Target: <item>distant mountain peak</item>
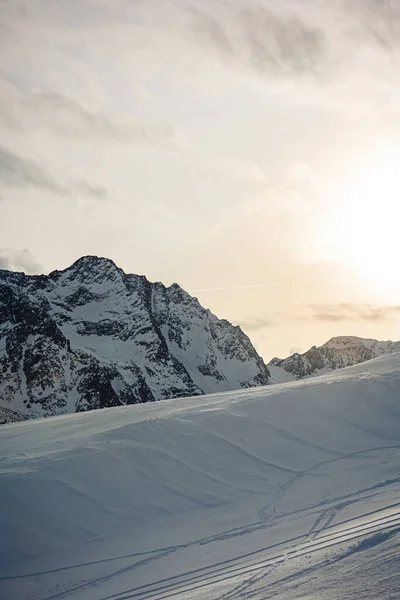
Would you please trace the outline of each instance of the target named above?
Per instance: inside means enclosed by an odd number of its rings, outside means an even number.
[[[332,347],[330,348],[342,347],[352,345],[356,345],[360,344],[364,345],[370,342],[376,342],[376,340],[365,338],[354,336],[337,336],[330,338],[327,342],[322,345],[325,347]]]
[[[280,369],[293,376],[293,378],[298,379],[324,372],[358,364],[377,357],[383,354],[387,354],[400,351],[400,342],[382,341],[354,336],[335,336],[319,347],[313,346],[306,352],[302,354],[295,353],[285,359],[272,359],[268,365],[270,368],[279,369],[273,372],[273,376],[277,379],[281,377],[279,370]]]

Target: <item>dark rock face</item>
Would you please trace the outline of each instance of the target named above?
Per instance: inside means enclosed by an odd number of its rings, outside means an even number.
[[[361,363],[381,355],[400,351],[400,342],[394,342],[390,341],[382,342],[377,340],[360,338],[351,336],[344,336],[340,337],[334,337],[325,344],[319,347],[314,346],[309,350],[303,354],[296,353],[285,359],[273,358],[268,365],[271,367],[279,367],[297,379],[317,374],[323,370],[327,371],[346,367]]]
[[[0,270],[0,422],[60,414],[227,390],[268,384],[270,372],[245,334],[225,320],[220,320],[176,284],[166,288],[162,283],[151,283],[143,276],[127,275],[109,259],[88,256],[80,259],[65,271],[55,271],[47,275],[33,276]]]

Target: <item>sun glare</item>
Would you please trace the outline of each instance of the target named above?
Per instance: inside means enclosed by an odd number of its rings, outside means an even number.
[[[400,293],[399,263],[400,245],[400,150],[387,152],[355,175],[351,182],[342,188],[334,212],[332,221],[329,226],[335,257],[356,269],[374,288],[375,293],[386,301],[395,301]]]

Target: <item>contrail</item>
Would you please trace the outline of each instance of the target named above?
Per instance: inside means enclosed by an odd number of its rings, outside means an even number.
[[[210,292],[231,291],[251,289],[262,288],[272,287],[278,285],[278,282],[265,282],[267,283],[247,284],[233,286],[222,287],[204,288],[192,290],[190,291],[193,293],[203,292],[201,293]]]

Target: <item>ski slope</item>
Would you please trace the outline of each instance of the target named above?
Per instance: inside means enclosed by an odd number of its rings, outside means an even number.
[[[12,600],[158,600],[187,598],[199,600],[272,599],[398,599],[400,590],[400,354],[392,355],[316,378],[253,389],[104,410],[7,425],[0,428],[0,597]]]

